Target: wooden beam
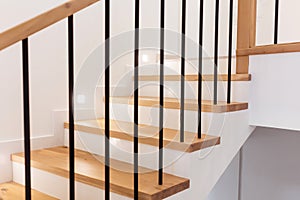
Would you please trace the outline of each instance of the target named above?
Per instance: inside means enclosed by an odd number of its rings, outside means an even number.
[[[257,28],[256,24],[257,10],[257,0],[252,0],[248,1],[250,2],[250,18],[249,35],[249,45],[251,48],[256,46],[256,26]]]
[[[8,30],[0,33],[0,51],[22,40],[27,38],[37,32],[75,13],[101,0],[69,0],[69,1],[37,16]]]
[[[237,54],[240,56],[258,55],[261,54],[268,54],[285,53],[296,52],[300,52],[300,42],[296,42],[294,43],[276,44],[268,45],[258,46],[251,48],[241,49],[237,50]]]
[[[180,62],[181,57],[178,55],[171,54],[167,54],[164,56],[165,60],[179,60]],[[196,57],[191,57],[189,58],[185,58],[186,61],[197,61],[200,59]],[[209,56],[205,56],[204,55],[203,60],[212,60],[215,58],[210,56]],[[222,59],[228,59],[228,56],[220,56],[217,58]],[[160,58],[160,56],[158,53],[156,60],[158,62]],[[235,56],[232,56],[232,58],[235,58]]]
[[[238,20],[237,41],[237,51],[240,49],[245,49],[253,47],[256,45],[256,1],[258,0],[239,0],[238,3]],[[249,70],[249,56],[239,56],[241,55],[237,56],[236,69],[236,73],[241,74],[247,74]]]

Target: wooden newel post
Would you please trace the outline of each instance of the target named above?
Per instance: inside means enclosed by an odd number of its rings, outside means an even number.
[[[238,0],[238,16],[237,37],[237,50],[240,49],[246,49],[251,48],[256,46],[256,20],[257,0]],[[239,74],[247,74],[249,69],[249,56],[241,56],[237,55],[236,69],[236,73]]]

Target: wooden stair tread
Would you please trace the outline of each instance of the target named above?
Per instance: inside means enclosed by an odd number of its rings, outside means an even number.
[[[232,74],[231,77],[231,81],[251,81],[251,74]],[[140,75],[139,78],[140,81],[159,81],[160,77],[161,76],[155,75]],[[181,79],[181,75],[165,75],[164,78],[165,81],[180,81]],[[198,75],[196,74],[191,74],[189,75],[185,75],[185,80],[188,81],[198,81]],[[206,74],[202,76],[203,81],[213,81],[214,79],[214,75],[208,74]],[[226,74],[222,74],[218,75],[218,81],[228,81],[228,75]]]
[[[185,142],[183,143],[180,142],[180,131],[174,129],[164,128],[164,147],[167,148],[187,152],[193,152],[202,149],[220,144],[220,137],[213,136],[202,134],[202,138],[198,140],[197,133],[185,132]],[[129,141],[133,142],[133,123],[111,120],[111,132],[110,130],[111,137]],[[104,135],[105,127],[104,125],[105,119],[100,119],[96,120],[75,121],[75,130],[95,134]],[[151,126],[147,125],[139,125],[139,143],[155,146],[158,146],[159,140],[158,136],[159,132],[158,127]],[[65,128],[69,128],[69,124],[67,121],[64,125]]]
[[[158,183],[157,171],[150,171],[145,168],[139,167],[139,199],[144,199],[146,200],[151,199],[156,200],[165,198],[189,188],[189,180],[187,179],[164,173],[164,183],[161,187]],[[75,150],[75,173],[76,181],[102,189],[105,187],[105,177],[104,170],[105,166],[104,161],[104,157],[96,155],[83,151]],[[69,149],[64,147],[55,147],[50,149],[36,150],[31,152],[31,159],[32,167],[47,171],[54,174],[67,178],[69,177]],[[111,192],[132,198],[133,196],[133,165],[123,162],[111,159],[111,166],[121,166],[123,170],[121,171],[111,168]],[[24,163],[24,154],[22,153],[12,154],[12,161],[22,163]]]
[[[25,187],[19,184],[12,182],[8,182],[10,183],[6,183],[0,184],[0,200],[25,200]],[[35,190],[32,190],[32,199],[35,200],[59,200],[55,198],[47,195]]]
[[[223,101],[219,101],[217,105],[216,104],[215,106],[211,100],[202,100],[202,112],[207,112],[220,113],[237,111],[244,110],[248,109],[248,103],[244,103],[234,102],[227,104],[227,102]],[[157,97],[139,97],[139,105],[142,106],[159,107],[159,98]],[[180,99],[174,98],[165,97],[164,102],[164,107],[168,109],[180,109]],[[123,97],[111,97],[110,99],[111,103],[128,104],[134,105],[134,101],[132,97],[127,97],[121,96]],[[185,110],[189,110],[196,111],[198,110],[198,101],[195,99],[185,99]]]

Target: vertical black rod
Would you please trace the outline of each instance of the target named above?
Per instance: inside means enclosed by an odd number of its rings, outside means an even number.
[[[140,6],[140,2],[139,0],[135,0],[135,42],[134,46],[135,50],[134,57],[134,200],[138,200],[138,193],[139,191],[138,186],[139,188],[138,179],[138,151],[139,153],[138,144],[138,101],[139,97],[138,82],[139,70],[138,72],[139,60],[139,24]]]
[[[105,3],[105,200],[109,200],[110,198],[110,0],[106,0]]]
[[[185,101],[184,103],[185,97],[185,41],[186,23],[186,0],[182,0],[182,23],[181,42],[181,88],[180,113],[180,142],[184,142],[184,120],[185,122],[184,115],[184,109]]]
[[[160,35],[160,103],[159,122],[159,176],[158,180],[159,185],[163,185],[163,135],[164,109],[164,35],[165,21],[164,23],[165,17],[165,0],[161,0],[161,15],[160,30],[161,28]]]
[[[228,52],[228,71],[227,94],[227,102],[228,104],[231,103],[231,79],[232,57],[232,49],[233,31],[233,0],[230,0],[229,20],[229,35]]]
[[[204,4],[204,0],[200,0],[199,17],[199,49],[198,72],[198,138],[200,139],[202,136],[202,131],[201,133],[202,125],[202,118],[201,114],[202,110],[202,81],[203,61],[203,30],[204,12],[204,7],[203,9]]]
[[[31,157],[30,150],[31,152],[30,139],[30,107],[29,86],[29,55],[28,38],[27,38],[22,41],[22,47],[23,69],[23,98],[24,120],[24,141],[25,163],[25,192],[26,200],[31,200]]]
[[[279,13],[279,0],[275,0],[275,18],[274,33],[274,44],[277,44],[278,42],[278,29]]]
[[[218,52],[219,28],[219,0],[216,0],[215,18],[215,39],[214,56],[214,92],[213,101],[216,106],[217,102],[218,96],[217,98],[218,92]]]
[[[75,138],[74,131],[74,99],[73,97],[74,79],[74,35],[73,30],[74,32],[73,25],[73,15],[72,15],[68,17],[68,61],[69,67],[68,65],[69,87],[69,126],[70,124],[69,133],[69,184],[70,200],[74,200],[75,198],[75,155],[74,136]]]

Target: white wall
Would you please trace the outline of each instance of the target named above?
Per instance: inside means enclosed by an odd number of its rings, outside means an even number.
[[[67,106],[67,78],[66,19],[30,37],[30,67],[32,112],[32,136],[37,137],[48,135],[53,135],[53,110],[65,110]],[[0,124],[1,130],[0,140],[14,140],[22,138],[22,101],[21,58],[20,44],[16,44],[0,52],[0,64],[5,72],[0,74],[1,82],[0,91],[3,95],[0,106],[1,112],[6,114],[1,116]],[[103,40],[103,3],[102,1],[75,15],[75,47],[76,72],[78,75],[80,68],[88,56]],[[6,20],[1,20],[0,25],[0,31],[3,31],[63,2],[63,0],[48,1],[43,1],[31,0],[24,3],[14,0],[0,2],[0,18]],[[112,2],[112,35],[116,35],[122,32],[133,30],[133,3],[129,0],[118,0]],[[143,1],[141,4],[141,21],[142,27],[159,27],[159,16],[158,12],[159,0],[155,1]],[[180,1],[172,1],[166,1],[166,28],[175,31],[180,30]],[[199,5],[198,1],[190,1],[188,4],[188,22],[187,35],[198,42],[197,34],[198,26],[198,9]],[[123,62],[118,62],[119,66],[113,67],[112,76],[112,81],[117,80],[128,70],[120,65],[130,64],[127,57]],[[223,31],[227,32],[227,18],[223,16],[228,5],[228,0],[221,3],[221,16],[220,26]],[[207,3],[205,17],[207,27],[211,27],[213,20],[208,10],[214,10],[214,5]],[[206,28],[206,36],[207,48],[212,47],[212,32]],[[225,39],[221,39],[221,44],[226,46]]]
[[[296,130],[300,130],[300,125],[298,120],[300,116],[300,107],[299,103],[300,99],[300,95],[297,91],[297,87],[300,83],[298,76],[300,69],[298,65],[300,54],[298,53],[289,53],[287,54],[280,54],[268,55],[252,56],[250,62],[250,72],[253,76],[250,86],[250,100],[249,104],[250,110],[250,125]]]
[[[285,0],[280,2],[279,17],[279,28],[278,37],[279,35],[278,41],[279,43],[294,42],[300,42],[300,27],[292,24],[300,20],[300,14],[298,10],[300,5],[300,1],[296,0]],[[257,45],[273,44],[274,39],[274,18],[275,4],[275,0],[258,0],[257,3]]]
[[[240,154],[238,153],[232,161],[231,163],[226,170],[212,190],[206,200],[238,200],[239,190],[239,176],[240,158]]]
[[[61,124],[56,121],[65,119],[64,113],[53,113],[53,109],[65,109],[67,104],[66,77],[67,72],[65,52],[66,46],[66,36],[65,31],[66,29],[65,20],[35,35],[30,38],[30,82],[31,86],[30,90],[31,94],[31,118],[32,122],[31,127],[33,140],[32,141],[32,148],[38,148],[44,146],[49,146],[62,143],[62,138],[58,133],[62,131]],[[19,152],[23,150],[22,138],[23,132],[22,92],[21,49],[21,45],[18,43],[0,52],[0,63],[1,69],[0,78],[1,82],[0,91],[1,94],[0,107],[1,112],[0,117],[0,159],[0,182],[10,181],[12,177],[12,171],[10,161],[10,154],[14,152]],[[49,1],[37,1],[35,0],[23,2],[12,0],[14,1],[0,1],[0,18],[6,20],[1,20],[0,25],[0,30],[3,31],[28,19],[44,11],[61,3],[61,0]]]
[[[53,120],[50,112],[54,109],[58,109],[65,108],[66,102],[66,59],[64,55],[66,47],[65,40],[66,40],[65,29],[65,22],[61,22],[48,29],[37,34],[30,38],[30,76],[31,80],[32,120],[37,123],[33,123],[34,136],[38,136],[52,134],[53,124]],[[21,138],[22,120],[22,97],[21,45],[18,43],[0,52],[0,63],[2,70],[0,77],[1,82],[0,91],[2,95],[0,106],[1,114],[0,126],[1,130],[0,140],[11,140]],[[2,31],[46,10],[48,7],[52,7],[62,2],[57,0],[55,1],[46,1],[40,4],[40,1],[32,1],[32,3],[20,3],[16,1],[1,1],[0,5],[0,18],[6,20],[1,20],[0,25],[0,30]],[[28,6],[34,2],[36,6]],[[17,16],[15,13],[19,13]]]
[[[298,200],[300,193],[300,172],[299,174],[300,162],[299,156],[300,148],[299,142],[300,140],[300,136],[299,132],[267,128],[257,128],[256,130],[244,145],[242,156],[243,157],[242,164],[242,174],[241,181],[242,179],[241,192],[241,200],[264,200],[268,199],[277,200]]]
[[[29,38],[30,52],[30,87],[31,109],[31,122],[32,148],[38,148],[63,144],[63,123],[67,118],[66,112],[68,100],[67,83],[67,21],[63,20]],[[22,89],[21,52],[21,45],[18,43],[0,52],[0,64],[2,72],[0,74],[1,85],[0,90],[1,95],[0,106],[1,113],[0,118],[0,156],[1,160],[0,165],[0,182],[10,181],[12,177],[10,158],[10,154],[14,152],[19,152],[23,150],[22,145],[23,132]],[[80,66],[92,49],[97,47],[103,38],[102,13],[103,3],[99,3],[79,13],[75,16],[76,73],[78,73]],[[3,31],[13,26],[33,17],[42,12],[62,3],[62,0],[48,1],[43,1],[31,0],[26,2],[14,1],[0,1],[0,18],[6,20],[1,20],[0,25],[0,30]]]
[[[300,163],[299,155],[300,149],[299,143],[300,139],[300,135],[298,131],[294,131],[279,129],[257,127],[256,129],[245,143],[240,153],[241,157],[237,156],[232,162],[220,179],[206,200],[254,200],[264,200],[268,199],[277,200],[295,200],[299,199],[300,191],[300,177],[299,173]]]

